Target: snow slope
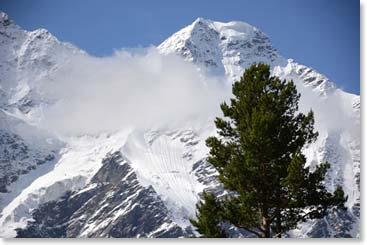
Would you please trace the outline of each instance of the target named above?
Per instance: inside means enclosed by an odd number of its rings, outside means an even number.
[[[106,237],[167,237],[190,236],[193,232],[188,219],[195,215],[195,205],[204,189],[222,195],[224,191],[216,178],[217,174],[211,165],[206,162],[207,149],[203,141],[215,132],[211,119],[198,122],[188,122],[180,128],[154,128],[147,130],[128,128],[112,133],[103,133],[99,135],[74,135],[70,136],[50,135],[37,128],[44,109],[55,101],[45,101],[41,95],[39,83],[52,78],[52,74],[70,59],[84,52],[71,45],[60,42],[48,32],[42,29],[29,32],[22,29],[9,19],[5,13],[0,12],[0,127],[0,132],[10,138],[6,142],[0,141],[0,151],[10,151],[16,160],[6,160],[7,173],[2,171],[1,176],[9,176],[9,172],[16,173],[12,181],[4,182],[4,192],[0,194],[0,235],[7,237],[16,237],[16,228],[23,228],[23,235],[28,236],[30,227],[40,231],[39,236]],[[360,96],[347,93],[339,89],[325,76],[312,69],[282,57],[272,45],[270,39],[262,32],[249,24],[241,22],[220,23],[199,18],[164,41],[157,49],[163,54],[176,54],[195,64],[204,76],[225,76],[229,84],[238,78],[246,67],[255,62],[269,63],[274,74],[285,79],[293,79],[302,95],[300,110],[307,111],[312,108],[315,112],[316,127],[320,134],[319,139],[305,150],[309,165],[313,166],[328,159],[332,166],[328,174],[327,184],[331,191],[340,183],[348,195],[348,211],[344,213],[335,211],[322,220],[310,222],[291,232],[292,237],[359,236],[360,176]],[[11,147],[13,141],[19,142],[20,147],[31,146],[24,154]],[[37,166],[37,160],[43,159],[52,153],[54,157]],[[34,211],[44,214],[30,222]],[[54,224],[54,214],[61,219],[63,224]],[[22,172],[23,168],[29,168],[29,172]],[[238,231],[234,236],[243,236]],[[46,228],[49,233],[41,233]],[[6,166],[0,161],[0,167]],[[33,140],[37,134],[37,141]]]

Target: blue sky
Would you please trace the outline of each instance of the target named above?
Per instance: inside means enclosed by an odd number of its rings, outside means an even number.
[[[37,0],[30,1],[24,0],[0,0],[0,10],[4,11],[21,26],[27,30],[31,30],[42,27],[47,29],[61,40],[70,42],[92,54],[98,56],[110,55],[116,49],[127,47],[143,47],[151,45],[157,45],[172,34],[199,17],[220,21],[244,21],[259,28],[269,35],[274,45],[284,57],[291,58],[302,64],[313,67],[330,78],[340,87],[349,92],[360,94],[359,33],[360,28],[359,19],[359,1],[355,0],[214,0],[191,0],[179,1],[157,0],[153,1],[145,0],[124,1],[114,0],[67,0],[59,1]]]

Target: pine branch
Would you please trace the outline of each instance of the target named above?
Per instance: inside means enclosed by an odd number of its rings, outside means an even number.
[[[263,237],[262,234],[249,228],[241,226],[237,226],[237,227],[245,230],[249,232],[254,234],[259,237]]]

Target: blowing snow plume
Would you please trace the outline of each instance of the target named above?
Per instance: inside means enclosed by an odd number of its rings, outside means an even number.
[[[42,127],[61,133],[94,133],[112,131],[131,126],[145,128],[165,124],[181,123],[189,119],[201,118],[216,115],[219,110],[219,105],[229,93],[229,87],[220,82],[221,78],[208,78],[203,76],[195,66],[178,57],[171,55],[161,55],[154,47],[137,52],[120,51],[110,57],[100,58],[84,55],[77,56],[60,68],[50,80],[42,82],[42,96],[47,101],[52,101],[51,105],[44,110],[44,117],[41,123]]]

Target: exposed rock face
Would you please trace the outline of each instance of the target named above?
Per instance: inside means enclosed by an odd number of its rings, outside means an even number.
[[[34,221],[30,221],[25,229],[18,230],[17,237],[180,237],[193,235],[192,231],[183,229],[170,220],[169,214],[164,204],[152,187],[144,187],[140,185],[134,172],[128,163],[123,157],[119,151],[109,155],[103,160],[103,164],[99,171],[94,175],[90,183],[84,188],[77,192],[68,192],[58,200],[49,202],[42,205],[32,213]]]
[[[55,153],[51,152],[47,154],[41,152],[30,148],[30,146],[19,136],[10,132],[4,131],[0,129],[0,192],[4,193],[8,191],[7,186],[16,181],[20,175],[26,174],[32,170],[35,170],[37,166],[53,160],[55,159]]]

